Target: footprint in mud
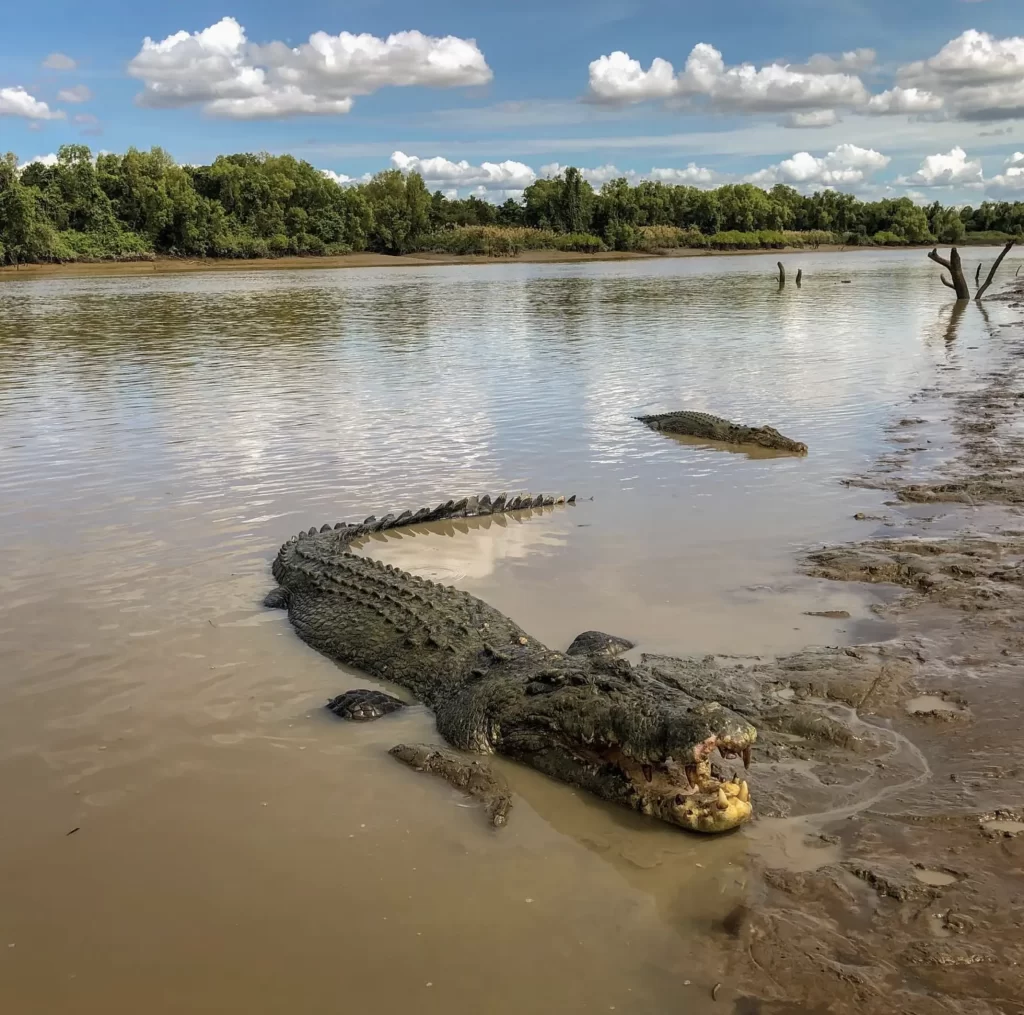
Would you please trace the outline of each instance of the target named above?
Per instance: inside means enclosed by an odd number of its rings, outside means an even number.
[[[959,879],[956,875],[947,871],[937,870],[921,867],[916,867],[913,873],[914,877],[923,884],[932,887],[946,887],[957,882]]]
[[[923,694],[906,701],[904,706],[907,713],[918,718],[938,720],[949,720],[969,717],[970,713],[966,701],[942,694]]]
[[[979,823],[983,832],[990,838],[1011,838],[1024,833],[1024,812],[1005,810],[998,810],[981,818]]]

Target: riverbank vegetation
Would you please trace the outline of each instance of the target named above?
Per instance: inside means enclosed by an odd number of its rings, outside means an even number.
[[[781,183],[767,191],[751,184],[729,184],[710,191],[653,181],[612,180],[596,191],[575,168],[531,184],[521,197],[497,205],[474,196],[457,200],[429,190],[420,176],[387,169],[366,182],[340,186],[310,164],[288,156],[242,154],[222,156],[206,166],[179,165],[161,149],[94,156],[85,145],[63,146],[54,165],[35,162],[19,168],[14,154],[0,158],[0,264],[147,259],[157,256],[236,258],[341,254],[363,251],[395,255],[418,252],[512,256],[524,250],[554,250],[590,253],[606,250],[654,252],[678,248],[738,250],[854,245],[1001,243],[1024,230],[1024,202],[985,202],[978,208],[920,207],[907,198],[865,202],[849,194],[825,191],[806,196]]]

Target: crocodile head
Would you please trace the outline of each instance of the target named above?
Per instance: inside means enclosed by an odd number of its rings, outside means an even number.
[[[781,450],[803,455],[807,453],[808,449],[806,444],[786,437],[770,426],[751,428],[750,441],[766,448]]]
[[[639,680],[627,662],[591,659],[572,667],[558,666],[536,674],[516,708],[506,711],[499,728],[491,728],[490,739],[496,748],[556,778],[675,825],[697,832],[716,833],[736,828],[752,816],[750,796],[746,781],[718,777],[712,770],[712,757],[739,758],[748,766],[757,731],[739,715],[714,702],[701,702],[672,687]]]
[[[622,743],[603,750],[605,762],[615,766],[628,783],[638,810],[694,832],[714,833],[728,831],[746,822],[753,812],[746,780],[720,778],[712,771],[712,758],[717,754],[723,759],[742,758],[745,765],[749,765],[757,730],[739,716],[716,703],[689,703],[662,699],[654,702],[652,710],[639,727],[633,716],[628,717]]]

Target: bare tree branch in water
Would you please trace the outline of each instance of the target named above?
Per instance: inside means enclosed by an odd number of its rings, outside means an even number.
[[[955,290],[958,300],[970,300],[970,290],[963,272],[962,262],[956,246],[951,247],[949,258],[943,258],[935,247],[927,256],[950,272],[951,280],[941,275],[940,280],[944,286]],[[979,286],[982,264],[978,265],[975,277],[976,292],[975,299],[980,301],[992,283],[1001,263],[1017,240],[1011,239],[1006,244],[990,270],[985,282]]]
[[[980,301],[985,293],[992,283],[996,273],[1001,263],[1015,243],[1015,239],[1011,239],[1005,245],[1003,250],[993,265],[987,277],[985,282],[977,292],[975,298]],[[979,266],[979,276],[980,274],[980,264]]]
[[[786,274],[783,262],[777,262],[779,273],[779,289],[784,288],[786,281]]]

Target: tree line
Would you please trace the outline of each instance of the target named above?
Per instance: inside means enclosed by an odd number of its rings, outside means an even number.
[[[179,165],[161,148],[94,157],[87,146],[63,145],[53,166],[35,162],[20,168],[13,153],[0,158],[0,264],[143,258],[157,256],[246,258],[370,251],[393,255],[433,250],[461,253],[509,254],[528,246],[583,250],[634,250],[676,246],[763,247],[829,242],[852,244],[909,244],[990,241],[1024,232],[1024,202],[985,202],[979,208],[920,207],[907,198],[865,202],[849,194],[826,190],[808,196],[780,183],[768,191],[750,184],[729,184],[710,191],[653,181],[611,180],[596,191],[575,167],[529,185],[521,198],[495,204],[473,196],[459,200],[429,191],[420,175],[387,169],[364,183],[340,186],[310,164],[288,155],[238,154],[217,157],[209,166]]]

